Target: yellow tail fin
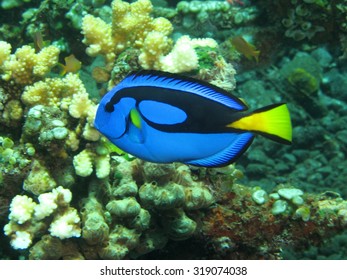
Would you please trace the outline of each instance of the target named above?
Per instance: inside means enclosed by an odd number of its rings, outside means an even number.
[[[261,134],[269,138],[278,142],[286,144],[290,144],[292,140],[292,129],[289,111],[288,110],[287,105],[282,103],[268,106],[255,111],[248,115],[226,126],[232,128],[249,131],[253,131]]]

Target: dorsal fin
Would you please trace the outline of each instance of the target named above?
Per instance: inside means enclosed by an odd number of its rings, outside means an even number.
[[[118,89],[135,87],[148,86],[166,88],[188,92],[195,94],[220,103],[233,109],[239,111],[247,110],[248,108],[246,104],[245,104],[238,98],[226,91],[213,85],[206,83],[206,82],[176,74],[158,71],[144,70],[138,72],[134,72],[130,74],[122,81],[117,86]]]

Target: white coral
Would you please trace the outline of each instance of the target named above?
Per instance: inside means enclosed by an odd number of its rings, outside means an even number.
[[[86,150],[84,150],[75,156],[74,156],[73,160],[73,164],[77,175],[81,176],[82,177],[86,177],[90,175],[93,171],[93,162],[91,152],[85,149]]]
[[[79,237],[81,233],[80,224],[80,218],[78,215],[77,210],[68,206],[72,198],[72,194],[70,190],[59,186],[48,193],[44,193],[38,196],[39,204],[35,203],[32,199],[24,195],[18,195],[12,199],[10,208],[9,223],[5,225],[3,229],[6,236],[11,236],[11,244],[14,249],[26,249],[31,245],[33,237],[39,235],[46,227],[45,223],[51,221],[51,219],[44,220],[46,217],[53,216],[53,220],[49,229],[52,235],[62,239],[72,237]]]
[[[192,39],[186,35],[179,38],[176,43],[171,52],[167,55],[160,58],[159,62],[160,66],[160,70],[169,72],[174,73],[188,72],[197,68],[198,68],[198,57],[195,50],[196,47],[207,47],[216,48],[218,43],[214,40],[209,38],[203,39]]]
[[[32,242],[32,238],[30,234],[28,232],[24,231],[16,231],[14,235],[14,236],[10,242],[12,247],[15,249],[24,249],[28,248],[31,244]]]
[[[39,200],[39,204],[35,206],[34,213],[34,217],[38,220],[40,220],[52,214],[55,209],[57,208],[56,199],[56,195],[52,193],[46,193],[39,195],[38,200]]]
[[[108,153],[107,155],[99,156],[96,158],[95,163],[96,174],[97,178],[102,179],[107,177],[108,175],[109,177],[111,167],[110,164],[110,157]]]
[[[10,206],[10,210],[9,219],[14,221],[18,223],[18,224],[22,224],[29,220],[31,218],[35,208],[36,204],[31,198],[25,195],[18,195],[13,198],[13,199]]]
[[[171,52],[167,55],[160,58],[160,68],[165,71],[173,73],[177,73],[190,71],[196,69],[198,66],[198,57],[191,42],[190,36],[183,36],[178,39],[174,47]]]
[[[74,237],[80,237],[81,233],[80,222],[80,218],[77,213],[76,209],[72,208],[68,208],[63,214],[55,216],[54,220],[53,221],[50,226],[49,230],[52,236],[59,237],[57,238],[64,239]]]

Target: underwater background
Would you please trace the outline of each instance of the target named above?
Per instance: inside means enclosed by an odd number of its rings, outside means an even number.
[[[347,191],[346,187],[347,115],[347,0],[282,0],[174,1],[156,0],[120,1],[86,0],[68,1],[2,0],[0,4],[0,205],[0,259],[347,259]],[[96,109],[101,97],[129,73],[142,69],[153,69],[190,76],[218,86],[241,98],[253,109],[279,102],[286,102],[291,113],[293,129],[293,145],[284,146],[258,136],[247,152],[233,165],[221,168],[199,168],[176,163],[158,164],[141,161],[121,152],[95,130],[93,124]]]

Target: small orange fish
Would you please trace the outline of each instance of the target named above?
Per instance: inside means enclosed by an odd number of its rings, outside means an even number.
[[[43,36],[41,31],[37,31],[32,35],[33,39],[33,45],[35,49],[36,52],[38,52],[42,50],[45,47],[49,45],[50,45],[50,41],[47,41],[43,40]]]
[[[231,42],[237,51],[244,55],[247,59],[251,59],[252,57],[256,60],[257,64],[259,61],[260,50],[256,50],[256,47],[248,42],[241,36],[236,36],[231,39]]]
[[[81,62],[72,54],[69,56],[64,58],[65,62],[65,65],[59,63],[60,69],[61,67],[60,75],[64,75],[69,72],[74,73],[78,72],[81,68]]]
[[[104,83],[108,81],[109,81],[110,77],[110,73],[105,69],[101,67],[97,66],[92,70],[92,76],[95,81],[99,83]]]

